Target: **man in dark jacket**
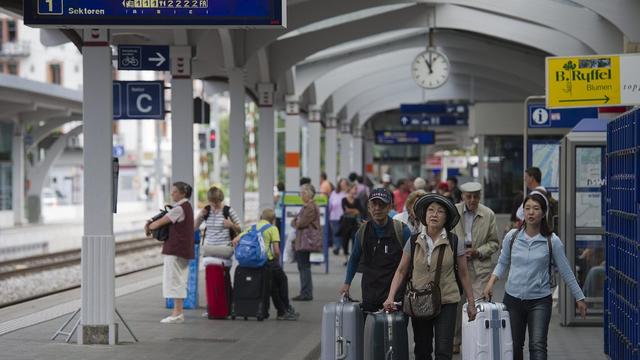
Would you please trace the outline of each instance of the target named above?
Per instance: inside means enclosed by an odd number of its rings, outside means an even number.
[[[371,220],[361,225],[354,237],[354,245],[347,266],[347,272],[344,284],[339,292],[348,296],[351,283],[357,271],[362,273],[362,306],[364,311],[371,312],[377,311],[383,308],[383,304],[388,295],[390,286],[396,269],[401,259],[403,246],[410,237],[410,230],[405,224],[394,220],[388,215],[393,205],[392,196],[388,189],[378,188],[372,191],[367,202],[369,215]],[[400,300],[403,294],[398,294]]]

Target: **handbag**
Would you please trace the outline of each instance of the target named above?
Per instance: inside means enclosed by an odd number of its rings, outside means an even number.
[[[300,229],[297,231],[301,231],[300,242],[297,248],[298,251],[302,251],[317,252],[322,251],[322,245],[323,239],[322,232],[318,229],[315,228],[315,224],[312,223],[311,225],[301,230]]]
[[[427,320],[432,319],[440,313],[441,307],[441,290],[439,286],[442,263],[444,255],[445,247],[441,246],[438,257],[435,275],[435,279],[429,282],[424,289],[415,289],[410,277],[408,281],[404,297],[403,308],[403,312],[412,317]],[[411,278],[413,271],[413,260],[415,252],[415,239],[412,239],[412,253],[410,273]]]
[[[169,228],[171,224],[169,223],[151,231],[152,237],[153,238],[163,242],[168,240],[169,236]],[[164,209],[161,209],[158,214],[157,214],[151,218],[150,222],[154,222],[160,219],[166,215],[172,207],[171,205],[165,205]]]

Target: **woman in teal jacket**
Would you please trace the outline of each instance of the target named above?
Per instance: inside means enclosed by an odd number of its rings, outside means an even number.
[[[509,311],[514,350],[514,360],[523,360],[523,349],[527,327],[529,328],[529,351],[531,360],[547,360],[547,337],[552,308],[551,269],[549,261],[553,261],[577,302],[577,308],[584,319],[587,309],[584,295],[577,282],[566,257],[564,247],[561,241],[553,232],[546,219],[548,201],[545,195],[537,191],[532,191],[524,200],[525,220],[521,228],[512,230],[505,236],[501,253],[498,262],[484,291],[484,296],[490,299],[495,281],[501,278],[508,269],[509,273],[505,289],[504,303]],[[549,241],[551,244],[552,254],[549,253]]]

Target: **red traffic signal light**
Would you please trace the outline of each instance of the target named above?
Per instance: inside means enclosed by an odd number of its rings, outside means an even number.
[[[209,137],[209,147],[210,149],[214,149],[215,147],[216,138],[216,134],[215,130],[210,130]]]

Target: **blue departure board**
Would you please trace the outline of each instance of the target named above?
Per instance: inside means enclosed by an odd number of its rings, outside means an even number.
[[[24,21],[26,25],[33,26],[56,27],[91,26],[131,27],[145,26],[158,28],[163,27],[188,26],[201,27],[229,26],[240,27],[283,27],[285,23],[283,9],[286,5],[286,0],[24,0]]]

